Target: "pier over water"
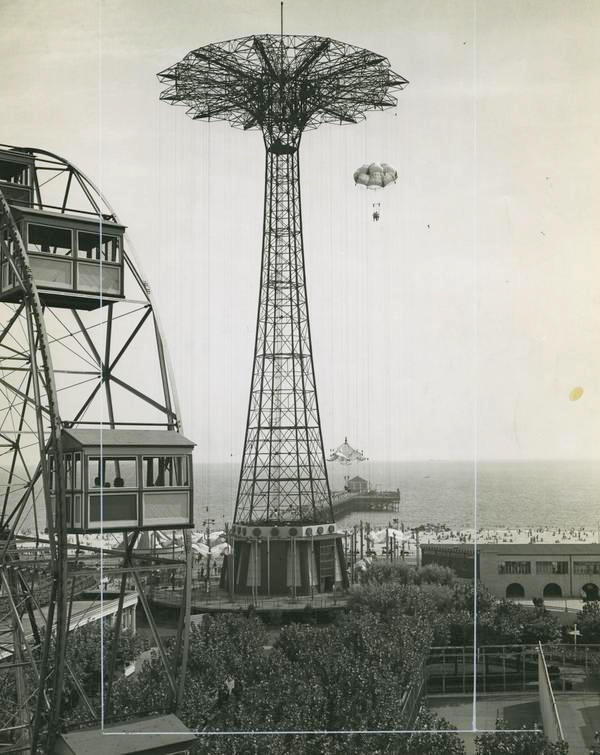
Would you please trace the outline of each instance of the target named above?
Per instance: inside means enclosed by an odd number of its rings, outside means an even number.
[[[348,514],[360,511],[368,511],[391,512],[398,513],[400,510],[400,490],[394,491],[384,491],[352,492],[343,491],[337,492],[332,492],[332,506],[336,519]]]

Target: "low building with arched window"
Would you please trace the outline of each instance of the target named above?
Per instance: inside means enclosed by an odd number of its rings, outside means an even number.
[[[421,545],[422,564],[438,564],[450,567],[462,578],[478,578],[497,598],[579,598],[587,600],[598,600],[600,595],[600,543],[565,543],[555,544],[533,543],[527,544],[505,543],[486,543],[477,545],[477,561],[473,544],[434,543]]]

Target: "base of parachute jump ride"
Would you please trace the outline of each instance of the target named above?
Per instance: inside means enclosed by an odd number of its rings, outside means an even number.
[[[329,524],[286,526],[258,526],[234,524],[230,536],[231,552],[225,559],[221,577],[221,587],[235,594],[255,594],[265,596],[293,596],[332,592],[338,588],[346,588],[348,584],[341,534],[336,532],[334,523]]]

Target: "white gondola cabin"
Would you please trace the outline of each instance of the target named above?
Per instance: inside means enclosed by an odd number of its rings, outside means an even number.
[[[23,153],[12,150],[0,151],[0,189],[9,205],[31,206],[33,194],[33,179],[32,181],[34,162],[33,157]]]
[[[72,533],[89,533],[101,531],[118,531],[138,529],[179,529],[193,526],[192,442],[177,432],[157,430],[113,430],[69,429],[62,432],[67,530]],[[49,455],[50,478],[52,482],[51,494],[55,502],[56,463],[53,455]]]
[[[112,222],[80,218],[69,215],[13,206],[12,212],[28,256],[31,269],[42,303],[50,306],[83,309],[93,309],[123,298],[123,241],[124,227]],[[12,242],[6,230],[2,230],[5,244],[2,244],[0,301],[19,301],[22,296],[22,292],[17,275],[10,262],[13,256]]]
[[[123,281],[123,237],[125,228],[109,219],[86,213],[77,214],[67,208],[53,207],[39,210],[34,199],[34,160],[26,152],[0,151],[0,189],[8,205],[27,254],[32,274],[42,303],[48,306],[90,310],[124,298]],[[23,291],[19,280],[23,273],[20,259],[7,223],[0,224],[0,301],[17,302],[22,299]]]

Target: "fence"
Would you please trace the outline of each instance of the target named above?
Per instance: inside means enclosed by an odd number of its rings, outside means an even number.
[[[193,609],[209,611],[229,611],[254,609],[260,611],[299,611],[311,609],[339,609],[344,607],[346,603],[346,598],[332,593],[309,595],[301,595],[294,598],[282,596],[277,597],[246,594],[236,594],[234,599],[226,592],[214,586],[209,593],[203,587],[193,589],[191,600]],[[181,605],[183,591],[179,588],[168,588],[152,587],[147,592],[148,598],[158,604],[175,607]]]
[[[534,645],[479,646],[474,653],[473,646],[457,647],[449,646],[432,648],[426,663],[426,678],[425,693],[430,694],[472,694],[474,683],[478,693],[536,691],[538,687],[538,647]],[[549,681],[554,691],[592,691],[597,689],[598,683],[590,677],[594,664],[600,662],[600,645],[573,646],[569,645],[543,645],[544,653],[548,664],[547,669]]]

